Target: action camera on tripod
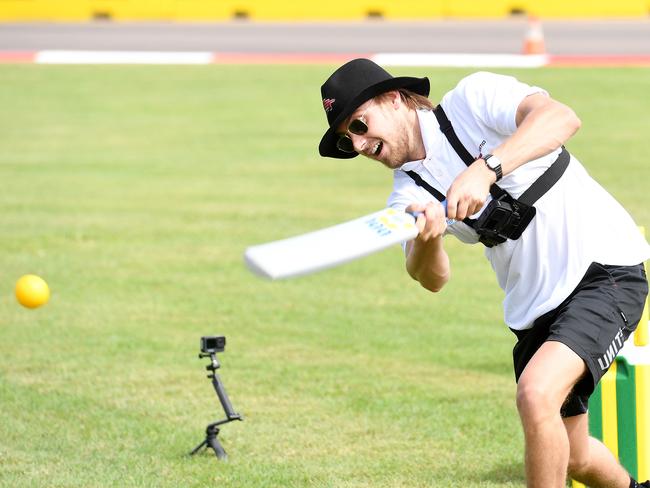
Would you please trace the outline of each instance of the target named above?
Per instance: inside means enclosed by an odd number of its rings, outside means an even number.
[[[189,453],[193,455],[203,448],[212,448],[218,459],[227,459],[227,455],[224,449],[221,445],[217,437],[220,430],[217,426],[236,420],[243,420],[240,414],[236,413],[233,408],[223,385],[216,371],[220,366],[216,354],[225,351],[226,340],[224,336],[203,336],[201,339],[201,351],[199,358],[210,357],[210,362],[205,369],[211,372],[207,377],[211,379],[213,386],[226,415],[225,419],[214,422],[210,424],[206,427],[206,439]]]
[[[226,343],[226,340],[224,336],[202,336],[201,339],[201,351],[204,356],[198,356],[203,357],[211,353],[215,353],[224,352]]]

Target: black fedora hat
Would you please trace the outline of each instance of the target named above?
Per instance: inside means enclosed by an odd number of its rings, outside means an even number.
[[[345,64],[335,71],[321,87],[322,99],[329,127],[322,138],[319,147],[320,156],[344,159],[349,159],[357,156],[357,152],[349,153],[341,151],[336,146],[338,136],[335,129],[361,105],[368,100],[385,92],[401,88],[407,89],[420,95],[428,96],[430,87],[428,78],[400,77],[394,77],[374,62],[368,59],[355,59]]]

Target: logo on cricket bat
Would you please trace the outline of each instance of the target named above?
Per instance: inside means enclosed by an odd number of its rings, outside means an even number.
[[[378,236],[383,236],[391,234],[392,230],[383,222],[382,222],[380,218],[375,217],[365,222],[368,227],[375,232]]]

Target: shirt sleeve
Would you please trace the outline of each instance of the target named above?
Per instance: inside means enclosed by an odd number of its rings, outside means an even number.
[[[516,130],[516,113],[519,105],[525,97],[536,93],[549,94],[543,89],[536,86],[531,86],[519,81],[515,77],[486,72],[477,72],[462,79],[454,90],[447,95],[457,99],[456,102],[464,102],[471,113],[486,126],[504,135],[512,135]]]

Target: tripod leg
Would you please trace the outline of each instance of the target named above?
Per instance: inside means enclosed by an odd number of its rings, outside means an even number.
[[[207,449],[208,440],[207,442],[207,439],[205,440],[191,451],[189,455],[191,456],[192,455],[196,454],[199,450],[205,446]]]

